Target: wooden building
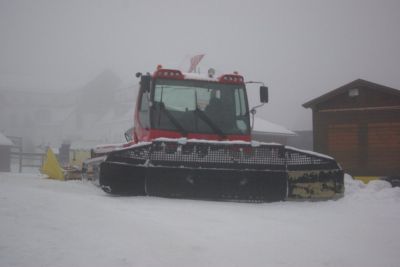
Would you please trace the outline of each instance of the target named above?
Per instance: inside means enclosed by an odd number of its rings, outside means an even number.
[[[391,88],[360,79],[358,79],[306,103],[302,106],[312,109],[313,119],[313,140],[314,150],[333,156],[349,174],[356,176],[400,176],[400,90]]]

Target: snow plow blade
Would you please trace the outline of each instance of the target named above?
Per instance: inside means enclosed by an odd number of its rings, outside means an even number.
[[[267,202],[291,199],[331,199],[341,196],[344,190],[343,183],[343,171],[333,159],[326,156],[294,149],[277,144],[258,143],[227,141],[214,142],[194,140],[157,139],[148,143],[139,143],[128,148],[108,153],[105,161],[100,164],[99,182],[104,191],[112,194],[129,195],[144,195],[179,198]]]

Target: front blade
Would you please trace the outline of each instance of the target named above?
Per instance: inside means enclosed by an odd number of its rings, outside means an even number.
[[[286,147],[287,168],[288,176],[288,199],[331,199],[343,196],[344,190],[344,172],[333,158],[328,157],[328,156],[292,148]]]

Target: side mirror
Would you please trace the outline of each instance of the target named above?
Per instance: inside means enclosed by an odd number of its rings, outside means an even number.
[[[268,87],[266,86],[260,86],[260,102],[263,103],[268,103],[269,99],[268,91]]]
[[[141,78],[141,82],[140,82],[142,90],[145,92],[150,92],[150,88],[151,76],[149,75],[142,75]]]
[[[129,129],[124,133],[124,134],[126,141],[129,142],[133,141],[133,127]]]

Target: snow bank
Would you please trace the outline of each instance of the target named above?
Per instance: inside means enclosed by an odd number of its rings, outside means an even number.
[[[346,195],[345,201],[374,201],[383,200],[396,201],[400,202],[400,188],[398,187],[393,188],[389,182],[380,180],[375,180],[371,181],[367,184],[364,184],[362,181],[353,179],[350,175],[345,175],[345,197]]]
[[[205,266],[392,266],[399,266],[400,236],[400,193],[398,188],[390,188],[387,183],[377,181],[366,186],[346,175],[346,192],[344,198],[335,201],[313,202],[285,202],[257,204],[167,199],[151,197],[114,197],[106,194],[92,184],[79,181],[62,182],[44,179],[37,175],[0,173],[0,266]]]

